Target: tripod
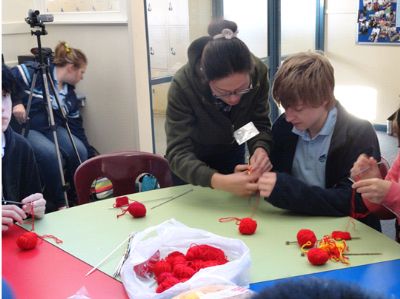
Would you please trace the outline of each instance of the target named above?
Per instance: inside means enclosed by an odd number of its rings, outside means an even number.
[[[60,104],[59,98],[51,76],[49,70],[49,65],[44,62],[44,55],[48,56],[52,52],[42,48],[40,36],[48,34],[47,33],[43,24],[38,24],[42,28],[39,30],[31,30],[31,34],[36,36],[38,47],[34,54],[38,54],[34,56],[39,57],[39,64],[36,68],[32,78],[32,82],[30,87],[30,91],[26,109],[27,119],[23,129],[22,134],[26,137],[29,131],[29,114],[31,107],[33,95],[38,75],[42,76],[43,92],[43,100],[46,104],[46,109],[48,116],[50,130],[52,131],[59,171],[64,197],[65,205],[68,209],[69,205],[67,194],[68,185],[66,185],[64,173],[63,171],[62,160],[57,133],[57,128],[55,121],[50,95],[49,88],[50,87],[55,99],[57,105],[60,112],[61,118],[66,129],[72,146],[80,164],[82,163],[75,143],[72,137],[72,134],[70,130],[65,112]]]

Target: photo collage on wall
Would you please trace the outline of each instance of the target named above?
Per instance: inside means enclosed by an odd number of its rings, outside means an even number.
[[[387,44],[400,45],[400,17],[396,14],[400,6],[400,0],[359,0],[358,25],[357,44]]]

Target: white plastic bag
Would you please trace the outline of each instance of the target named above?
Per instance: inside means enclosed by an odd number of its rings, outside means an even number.
[[[171,219],[156,226],[150,227],[141,232],[137,233],[131,241],[131,250],[128,258],[124,264],[121,271],[121,278],[127,292],[131,299],[168,299],[186,291],[203,286],[213,284],[237,285],[244,287],[248,287],[249,281],[250,255],[248,247],[240,240],[228,238],[216,235],[207,231],[188,227],[174,219]],[[144,263],[152,257],[159,251],[161,259],[165,257],[170,253],[174,251],[179,251],[185,254],[191,245],[200,245],[205,244],[222,249],[227,257],[229,262],[225,264],[217,266],[205,268],[194,274],[191,279],[183,283],[179,283],[161,293],[156,293],[157,284],[153,278],[149,278],[145,279],[137,275],[133,269],[137,265]]]

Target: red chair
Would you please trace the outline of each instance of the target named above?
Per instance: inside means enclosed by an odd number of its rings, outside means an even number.
[[[137,151],[124,151],[96,156],[82,163],[77,169],[74,176],[74,181],[78,199],[78,205],[90,202],[91,186],[94,180],[103,177],[107,177],[113,184],[113,196],[119,196],[127,194],[135,193],[135,180],[141,173],[150,173],[156,177],[161,188],[168,187],[173,185],[172,181],[171,174],[167,160],[160,156],[155,154]]]

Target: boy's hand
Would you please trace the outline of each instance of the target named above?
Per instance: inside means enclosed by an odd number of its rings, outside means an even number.
[[[44,216],[46,205],[46,201],[41,193],[35,193],[25,198],[20,202],[24,204],[22,207],[25,213],[31,213],[31,206],[33,206],[35,219],[36,218],[41,218]]]
[[[269,158],[268,154],[263,148],[259,147],[254,152],[250,159],[250,163],[252,171],[253,172],[259,173],[260,176],[263,173],[272,169],[272,164]]]
[[[3,205],[2,208],[2,231],[7,231],[14,223],[15,222],[22,224],[23,221],[27,216],[25,212],[22,209],[15,205]]]
[[[20,125],[26,122],[27,115],[26,114],[26,110],[23,104],[18,104],[14,106],[12,111],[14,116]]]
[[[275,186],[277,180],[277,176],[275,172],[266,172],[259,178],[258,183],[258,188],[260,192],[260,195],[264,197],[269,197],[273,190]]]

